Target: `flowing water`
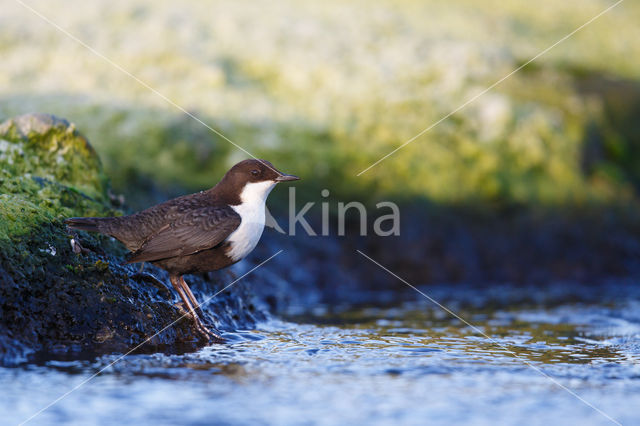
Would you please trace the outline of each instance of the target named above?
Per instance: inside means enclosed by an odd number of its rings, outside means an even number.
[[[478,329],[465,324],[423,298],[384,307],[347,307],[332,310],[325,306],[261,324],[258,329],[224,334],[230,343],[204,348],[194,353],[129,355],[83,385],[95,371],[118,359],[117,355],[90,357],[43,355],[36,361],[16,367],[0,369],[0,411],[2,424],[18,424],[75,387],[79,387],[31,420],[29,424],[63,423],[68,424],[384,424],[577,424],[640,424],[640,291],[629,283],[586,289],[557,285],[543,289],[502,287],[482,288],[438,286],[423,289]]]

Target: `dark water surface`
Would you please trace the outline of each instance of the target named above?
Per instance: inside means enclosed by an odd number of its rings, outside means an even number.
[[[527,289],[504,286],[490,289],[440,286],[423,289],[488,335],[488,339],[419,296],[413,301],[390,307],[361,307],[332,312],[320,306],[311,313],[263,323],[258,329],[225,334],[231,343],[181,355],[130,355],[34,418],[29,424],[282,424],[426,424],[613,424],[606,415],[624,424],[640,424],[640,292],[632,282],[586,289],[564,285]],[[50,359],[0,370],[0,423],[17,425],[118,357],[114,355],[85,360]],[[561,384],[581,397],[585,403],[557,384]]]

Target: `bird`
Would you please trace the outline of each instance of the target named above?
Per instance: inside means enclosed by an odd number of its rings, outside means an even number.
[[[247,159],[232,166],[217,184],[210,189],[172,199],[130,215],[115,217],[73,217],[65,220],[66,225],[73,229],[95,232],[111,236],[120,241],[131,252],[127,254],[126,263],[149,262],[167,271],[172,285],[182,300],[194,323],[196,331],[209,342],[222,343],[224,339],[205,325],[196,311],[200,306],[182,275],[223,269],[245,258],[256,246],[261,237],[265,223],[265,203],[268,196],[277,183],[299,180],[299,177],[278,171],[268,160]]]

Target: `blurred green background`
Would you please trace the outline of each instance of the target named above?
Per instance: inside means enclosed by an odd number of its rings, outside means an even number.
[[[232,1],[64,1],[29,0],[27,4],[256,156],[271,159],[278,168],[303,176],[299,198],[320,199],[319,190],[328,187],[335,197],[373,201],[388,197],[397,200],[425,199],[442,204],[567,206],[636,204],[640,184],[640,3],[627,0],[504,82],[361,176],[359,172],[615,2],[594,0],[544,1],[378,1],[277,1],[244,3]],[[131,207],[140,208],[160,198],[213,185],[229,165],[248,156],[15,1],[4,2],[0,16],[0,119],[27,112],[48,112],[71,120],[87,136],[101,156],[116,193],[124,193]]]

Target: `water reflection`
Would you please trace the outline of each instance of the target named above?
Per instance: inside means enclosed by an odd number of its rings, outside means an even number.
[[[537,304],[458,304],[456,312],[488,335],[490,339],[422,301],[388,308],[360,308],[316,315],[293,316],[263,324],[259,329],[226,333],[229,345],[209,347],[193,353],[132,355],[125,358],[37,418],[36,424],[64,421],[81,424],[122,422],[173,423],[343,424],[351,422],[420,424],[424,423],[509,424],[554,423],[608,424],[608,420],[528,366],[524,360],[540,369],[623,423],[638,423],[640,400],[640,301],[635,296],[601,302],[556,303],[550,306]],[[9,422],[18,422],[116,358],[116,355],[82,360],[55,357],[13,369],[0,369],[0,384],[4,390],[0,405]],[[472,300],[480,295],[465,294]]]

